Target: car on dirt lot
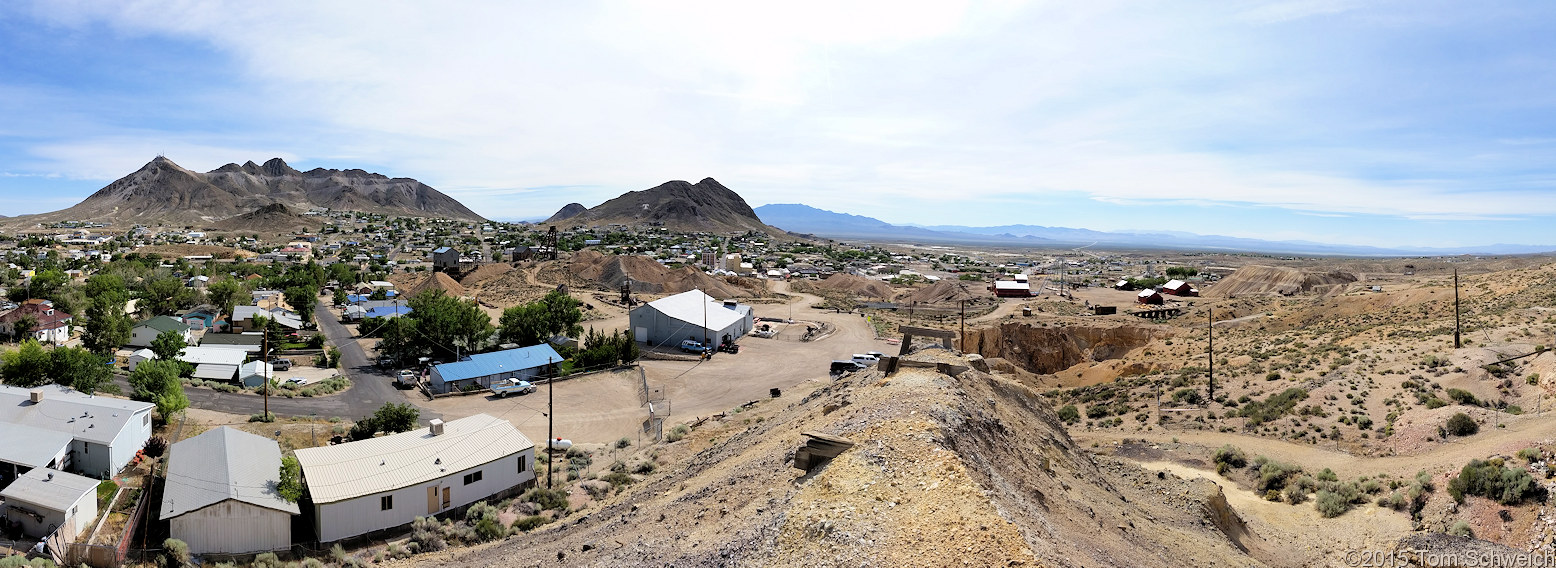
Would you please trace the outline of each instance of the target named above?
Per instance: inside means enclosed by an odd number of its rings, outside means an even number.
[[[700,342],[689,339],[681,342],[679,346],[679,349],[684,352],[705,353],[710,349]]]
[[[277,371],[288,371],[292,366],[292,361],[288,359],[276,357],[268,361],[272,366],[273,369]]]

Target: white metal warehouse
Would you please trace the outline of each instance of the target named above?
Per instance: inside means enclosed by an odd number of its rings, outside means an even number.
[[[445,423],[435,419],[428,428],[326,447],[298,449],[295,453],[314,504],[314,522],[319,542],[329,542],[410,523],[417,517],[434,515],[484,499],[501,498],[510,491],[531,485],[534,480],[534,444],[508,422],[483,413]]]
[[[170,450],[165,488],[159,518],[169,521],[171,536],[187,543],[191,553],[250,553],[287,549],[292,545],[291,530],[292,517],[300,513],[298,505],[281,498],[276,489],[282,457],[278,443],[268,438],[227,427],[221,427],[174,444]]]
[[[650,345],[674,347],[684,340],[691,339],[701,342],[705,339],[714,345],[732,343],[753,329],[755,320],[751,306],[729,301],[721,302],[699,290],[692,290],[650,302],[631,311],[629,319],[636,341]]]

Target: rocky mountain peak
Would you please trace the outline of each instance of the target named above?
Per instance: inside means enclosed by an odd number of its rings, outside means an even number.
[[[278,157],[266,161],[262,167],[264,174],[269,176],[276,177],[291,175],[302,175],[299,171],[294,169],[287,165],[285,161]]]

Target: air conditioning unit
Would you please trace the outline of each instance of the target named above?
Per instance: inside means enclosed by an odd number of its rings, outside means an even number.
[[[431,435],[436,436],[442,435],[444,432],[444,421],[440,419],[432,419],[430,422],[430,431]]]

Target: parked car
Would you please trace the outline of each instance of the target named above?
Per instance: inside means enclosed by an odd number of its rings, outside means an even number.
[[[309,383],[309,379],[302,377],[292,377],[285,380],[289,383],[301,386]]]
[[[292,361],[284,358],[277,357],[269,360],[268,363],[271,364],[273,369],[277,371],[288,371],[292,366]]]
[[[679,349],[684,352],[689,352],[702,353],[710,350],[700,342],[689,339],[681,342],[679,346]]]
[[[855,354],[851,357],[853,361],[864,366],[871,366],[876,364],[879,360],[876,356],[867,354]]]
[[[831,375],[840,375],[844,373],[857,371],[865,368],[865,365],[852,360],[833,360],[829,371]]]

